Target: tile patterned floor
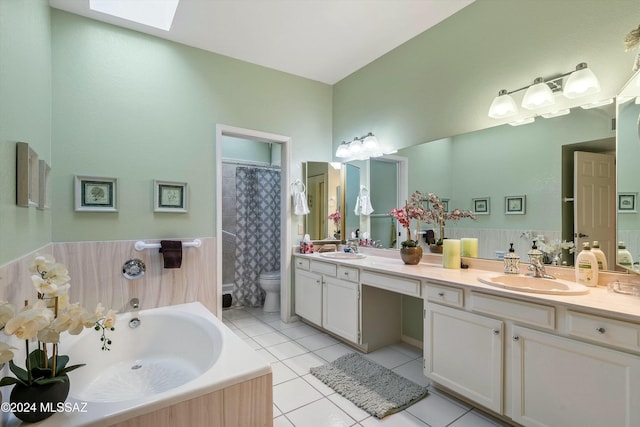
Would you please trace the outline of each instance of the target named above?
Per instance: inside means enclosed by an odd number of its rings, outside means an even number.
[[[321,331],[301,322],[285,323],[280,321],[279,313],[265,313],[259,308],[225,310],[223,314],[224,323],[270,363],[273,371],[274,427],[312,427],[365,426],[407,427],[412,426],[426,427],[503,427],[507,425],[454,398],[431,388],[429,396],[403,411],[379,420],[360,409],[325,385],[309,373],[309,368],[327,363],[344,354],[356,351]],[[372,360],[421,385],[430,385],[422,372],[422,350],[403,344],[395,344],[365,355]]]

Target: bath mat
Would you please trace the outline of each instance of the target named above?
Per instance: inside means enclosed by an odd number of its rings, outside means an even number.
[[[425,397],[428,393],[427,388],[418,385],[388,369],[356,353],[351,353],[340,357],[334,361],[323,366],[311,368],[310,372],[321,381],[362,409],[379,419],[404,409]]]

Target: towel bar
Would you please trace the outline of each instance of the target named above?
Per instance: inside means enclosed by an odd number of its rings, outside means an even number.
[[[160,243],[146,243],[142,241],[137,241],[135,244],[135,248],[137,251],[141,251],[145,249],[158,249],[161,247]],[[202,243],[200,239],[195,239],[191,242],[183,242],[181,247],[200,247]]]

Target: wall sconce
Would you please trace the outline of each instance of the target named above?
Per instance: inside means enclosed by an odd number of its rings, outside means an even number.
[[[575,70],[556,76],[545,79],[541,77],[536,78],[532,84],[510,91],[503,89],[499,91],[498,95],[493,101],[489,109],[488,116],[497,119],[512,117],[518,114],[518,108],[511,94],[525,90],[521,105],[523,109],[534,110],[555,104],[554,93],[561,91],[566,98],[573,99],[600,92],[600,84],[594,73],[588,67],[584,62],[577,65]],[[545,118],[549,118],[569,114],[569,109],[562,109],[557,111],[547,112],[540,115]],[[605,100],[583,105],[584,109],[608,104],[613,100]],[[523,119],[516,124],[521,124],[525,121],[529,123],[534,120],[527,121]],[[564,77],[568,77],[565,82]]]
[[[368,134],[361,137],[354,137],[353,141],[347,142],[343,141],[337,148],[335,156],[339,158],[347,158],[359,160],[365,160],[371,157],[378,157],[384,154],[375,135],[370,132]]]

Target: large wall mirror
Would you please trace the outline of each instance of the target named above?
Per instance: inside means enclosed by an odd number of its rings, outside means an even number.
[[[640,169],[638,165],[640,157],[640,72],[634,75],[621,91],[617,98],[617,199],[616,204],[618,215],[618,241],[622,243],[632,256],[631,266],[626,260],[618,259],[618,266],[640,274],[639,264],[640,260],[640,212],[638,208],[638,197],[640,193]]]

